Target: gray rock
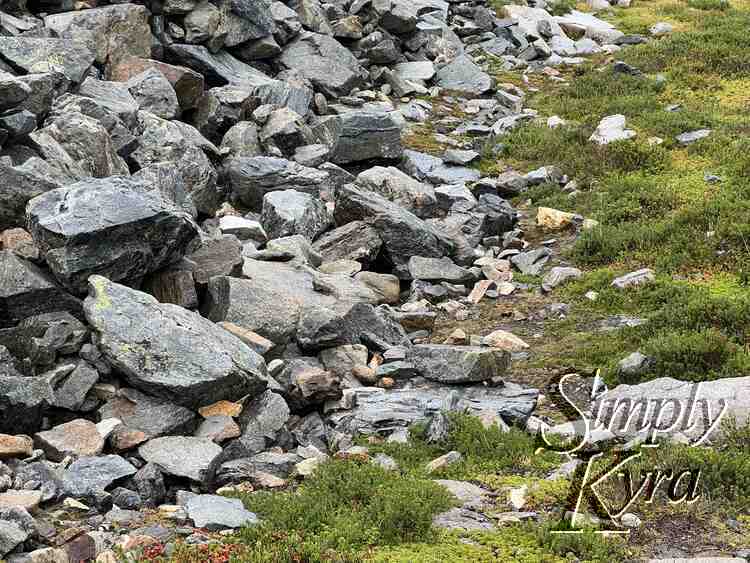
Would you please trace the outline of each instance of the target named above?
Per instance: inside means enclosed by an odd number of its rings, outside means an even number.
[[[551,257],[552,253],[548,248],[543,247],[534,250],[517,254],[510,258],[511,263],[520,271],[527,275],[539,275],[544,267]]]
[[[434,214],[437,202],[434,188],[430,185],[421,183],[394,167],[381,167],[377,166],[360,173],[357,177],[356,182],[357,186],[370,190],[405,208],[421,218],[427,218]]]
[[[634,352],[622,360],[617,365],[617,373],[619,380],[625,382],[636,381],[653,369],[655,363],[654,359],[644,355],[639,352]]]
[[[10,140],[18,140],[24,137],[33,131],[37,125],[37,120],[34,114],[27,110],[22,110],[12,113],[6,113],[0,117],[0,128],[6,131]]]
[[[294,160],[303,166],[314,167],[319,166],[328,160],[330,153],[330,147],[323,144],[313,144],[297,147],[294,152]]]
[[[616,288],[621,290],[646,284],[653,282],[655,278],[653,270],[647,268],[628,273],[615,279],[611,285]]]
[[[341,131],[331,157],[331,162],[338,164],[344,164],[378,158],[387,159],[400,159],[404,151],[401,140],[401,128],[392,113],[367,109],[359,109],[345,112],[337,118],[341,121]]]
[[[260,141],[267,146],[272,145],[281,150],[284,155],[292,156],[297,148],[315,141],[313,133],[299,114],[287,108],[280,108],[271,112],[259,134]]]
[[[544,277],[542,281],[542,290],[548,292],[572,279],[580,279],[583,274],[579,269],[571,267],[553,267]]]
[[[25,224],[25,208],[29,200],[48,191],[62,187],[63,183],[70,180],[64,178],[47,162],[37,157],[32,157],[22,164],[15,166],[8,165],[6,161],[0,161],[0,230],[21,226]]]
[[[15,107],[28,98],[31,93],[31,88],[10,74],[4,74],[0,76],[0,101],[0,110],[6,110]]]
[[[239,199],[252,210],[260,210],[264,195],[268,192],[291,189],[315,195],[328,186],[329,176],[326,172],[303,166],[295,162],[279,158],[261,156],[252,158],[233,158],[227,165],[228,180],[232,190]]]
[[[299,18],[304,28],[316,33],[327,35],[333,35],[333,30],[330,23],[327,18],[319,0],[300,0],[297,10],[299,15]]]
[[[375,261],[383,244],[376,229],[363,221],[353,221],[328,232],[319,237],[313,244],[313,248],[323,256],[325,262],[333,262],[339,260],[355,260],[361,262],[365,268]]]
[[[180,108],[177,96],[173,87],[163,74],[155,68],[150,68],[129,79],[127,83],[128,90],[138,104],[139,109],[148,111],[163,119],[173,119],[179,115]]]
[[[400,77],[405,80],[414,81],[430,81],[435,75],[435,68],[432,61],[415,61],[396,64],[394,67],[394,72]]]
[[[135,126],[137,116],[138,104],[124,83],[99,80],[92,77],[87,77],[79,88],[78,95],[94,102],[98,107],[103,107],[112,112],[125,124],[129,127]],[[73,98],[73,94],[67,94],[56,100],[55,105],[62,107],[67,105],[63,100],[67,98]],[[100,120],[98,116],[79,109],[80,112]]]
[[[304,32],[298,36],[284,48],[282,55],[278,59],[279,63],[285,68],[298,71],[303,77],[311,82],[316,89],[333,98],[349,94],[352,89],[362,84],[367,74],[352,53],[332,37],[311,32]]]
[[[12,370],[8,375],[4,374],[0,376],[0,433],[15,434],[31,434],[40,428],[45,408],[53,403],[53,393],[47,381],[42,378],[29,378],[14,374]]]
[[[81,361],[72,372],[57,384],[53,384],[54,400],[54,406],[74,411],[80,410],[86,399],[87,394],[93,386],[99,379],[99,375],[97,371],[85,361]]]
[[[262,151],[260,145],[258,135],[258,128],[254,123],[243,121],[232,126],[224,135],[221,145],[222,150],[228,152],[228,157],[253,157],[262,155]]]
[[[438,230],[401,207],[374,193],[360,190],[352,186],[344,186],[338,191],[334,215],[337,225],[343,225],[352,221],[364,221],[374,228],[383,242],[383,250],[387,258],[394,266],[394,273],[402,279],[409,279],[408,262],[412,256],[421,256],[429,258],[440,258],[450,253],[452,245]]]
[[[139,447],[138,453],[146,462],[155,464],[165,473],[179,477],[184,477],[200,483],[205,479],[209,467],[214,458],[221,454],[222,448],[210,440],[201,438],[174,436],[170,436],[153,439]]]
[[[14,67],[20,69],[26,73],[39,73],[56,71],[63,73],[68,80],[80,84],[88,74],[95,59],[95,53],[84,44],[72,42],[68,39],[41,38],[25,37],[0,37],[0,58]]]
[[[324,202],[308,194],[294,190],[284,190],[267,193],[263,198],[261,221],[264,228],[270,239],[298,234],[303,236],[311,241],[315,239],[329,227],[332,221],[332,216]]]
[[[154,508],[162,503],[166,497],[166,490],[162,473],[156,464],[148,463],[133,476],[132,481],[140,496],[144,507]]]
[[[453,508],[448,511],[436,515],[433,520],[433,525],[437,527],[452,530],[474,531],[491,530],[495,529],[495,523],[482,513],[477,511],[466,508]]]
[[[29,534],[25,531],[16,523],[0,520],[0,557],[4,557],[23,543],[29,538]]]
[[[243,432],[243,436],[262,436],[274,439],[277,433],[282,429],[289,419],[290,415],[289,407],[283,397],[277,393],[267,390],[246,405],[240,417],[239,422]]]
[[[81,293],[85,291],[87,278],[93,274],[103,274],[115,281],[134,282],[143,275],[166,265],[182,256],[188,244],[197,233],[197,227],[187,215],[175,208],[173,203],[165,199],[160,192],[151,190],[142,183],[126,178],[113,178],[87,180],[37,196],[28,204],[27,213],[30,231],[50,267],[60,282],[73,291]]]
[[[293,10],[280,1],[272,1],[270,8],[270,14],[273,19],[275,26],[274,36],[281,45],[285,45],[303,29],[298,14]]]
[[[465,55],[461,55],[454,60],[438,70],[436,76],[436,84],[443,89],[471,96],[480,96],[492,88],[493,83],[491,77],[475,64],[471,58]]]
[[[432,171],[444,164],[442,159],[428,154],[406,149],[403,153],[402,165],[405,171],[412,176],[420,180],[426,180]]]
[[[196,426],[196,415],[192,410],[160,399],[148,396],[133,389],[124,388],[115,396],[98,409],[98,414],[101,420],[113,418],[122,421],[122,426],[115,429],[115,435],[123,431],[138,431],[144,434],[143,439],[149,439],[171,434],[190,434]]]
[[[472,280],[474,277],[471,272],[457,265],[449,257],[437,258],[427,258],[419,256],[412,256],[409,261],[408,266],[411,278],[415,280],[422,280],[434,282],[445,281],[451,283],[464,283]]]
[[[425,421],[439,412],[468,412],[475,415],[485,412],[491,412],[509,421],[515,421],[523,424],[536,407],[538,390],[526,389],[511,383],[498,387],[474,386],[470,387],[450,386],[422,381],[418,378],[407,382],[403,389],[387,390],[371,387],[363,387],[347,391],[353,395],[353,406],[329,415],[329,422],[335,430],[349,434],[378,434],[384,437],[397,430],[407,428],[416,422]]]
[[[111,282],[100,276],[90,278],[90,294],[83,305],[87,319],[97,335],[99,346],[107,361],[135,387],[145,392],[185,406],[196,407],[225,399],[235,399],[246,394],[255,395],[263,391],[269,383],[264,360],[231,334],[197,314],[171,304],[160,304],[151,296]]]
[[[313,357],[294,358],[288,362],[277,378],[283,388],[283,394],[292,412],[301,412],[310,410],[314,406],[322,404],[329,400],[335,400],[341,397],[340,379],[332,373],[322,368],[321,364]]]
[[[303,307],[318,307],[345,314],[355,302],[378,303],[379,296],[361,282],[345,277],[318,273],[301,264],[268,262],[246,259],[243,272],[247,279],[220,277],[212,278],[208,285],[208,294],[204,314],[214,322],[227,321],[255,332],[277,344],[288,342],[296,331]]]
[[[448,384],[455,384],[488,381],[494,377],[502,377],[507,371],[510,364],[510,353],[500,349],[469,346],[461,346],[425,344],[412,347],[409,351],[407,357],[425,378]]]
[[[232,529],[259,523],[258,517],[253,513],[245,509],[241,500],[215,495],[195,495],[188,500],[185,507],[189,517],[197,528],[202,528],[215,531],[215,530]]]
[[[692,131],[680,134],[675,138],[679,143],[683,145],[688,145],[710,136],[713,130],[707,129],[702,129],[700,130]]]
[[[242,21],[242,26],[247,29],[248,36],[247,39],[255,39],[265,37],[274,33],[276,25],[274,16],[271,9],[272,2],[269,0],[229,0],[228,5],[231,13],[239,17]]]
[[[86,497],[98,491],[105,490],[117,481],[136,473],[136,468],[120,456],[114,455],[107,455],[98,457],[83,457],[73,462],[64,472],[62,478],[62,489],[66,495],[79,498]]]
[[[218,155],[218,149],[201,135],[196,129],[185,123],[165,120],[150,113],[141,111],[138,115],[138,127],[141,132],[138,148],[130,155],[130,159],[137,167],[142,169],[156,163],[167,163],[178,171],[184,182],[185,187],[198,211],[213,215],[220,204],[221,197],[216,188],[217,174],[207,154]]]
[[[32,263],[21,258],[9,250],[2,250],[0,254],[0,328],[13,326],[23,320],[39,314],[57,311],[67,311],[80,314],[81,302],[61,288],[48,274]]]

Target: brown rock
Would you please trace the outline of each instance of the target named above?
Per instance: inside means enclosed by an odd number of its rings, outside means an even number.
[[[518,352],[529,348],[528,344],[518,337],[509,332],[502,330],[497,330],[483,338],[483,343],[484,345],[512,352]]]
[[[175,267],[157,272],[149,276],[144,284],[144,289],[162,303],[172,303],[188,309],[197,308],[199,304],[198,297],[194,281],[192,272],[186,269],[181,269],[178,267]]]
[[[201,416],[205,418],[213,416],[227,416],[235,418],[241,414],[244,406],[240,403],[223,400],[201,408],[198,411]]]
[[[142,431],[129,428],[124,425],[121,425],[115,429],[109,437],[110,444],[115,451],[124,451],[129,450],[147,441],[149,437],[147,434]]]
[[[442,344],[461,345],[467,344],[468,340],[466,333],[462,329],[458,328],[453,331],[445,340]]]
[[[0,494],[0,509],[18,507],[22,508],[29,512],[33,512],[38,508],[42,498],[42,491],[9,490],[4,493]]]
[[[370,367],[362,365],[352,367],[352,374],[356,379],[364,384],[370,385],[374,385],[378,379],[375,370]]]
[[[202,75],[190,69],[153,60],[131,56],[126,56],[109,67],[109,80],[124,82],[148,69],[153,68],[159,70],[167,79],[175,90],[181,109],[186,110],[196,107],[203,94],[204,86],[204,80]]]
[[[272,341],[250,330],[239,326],[233,323],[224,321],[219,323],[220,326],[235,336],[250,347],[254,351],[260,355],[263,356],[276,346]]]
[[[95,456],[101,453],[105,442],[94,423],[83,419],[78,419],[57,426],[48,431],[40,432],[34,435],[35,441],[51,461],[61,462],[68,455],[77,457],[90,456]]]
[[[33,442],[31,438],[23,435],[15,436],[3,434],[0,434],[0,460],[4,460],[12,458],[25,458],[31,456],[33,452]]]
[[[0,250],[10,250],[23,258],[31,260],[35,260],[39,258],[39,249],[34,243],[33,239],[27,231],[21,228],[8,229],[0,233]]]

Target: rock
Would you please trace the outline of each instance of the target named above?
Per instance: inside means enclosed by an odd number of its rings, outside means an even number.
[[[702,129],[700,130],[692,131],[680,134],[675,138],[679,143],[685,146],[694,143],[711,135],[712,130],[706,129]]]
[[[655,360],[639,352],[634,352],[622,360],[617,365],[617,373],[619,381],[628,382],[636,382],[651,371],[654,368]]]
[[[656,24],[652,25],[649,29],[650,34],[655,37],[663,36],[670,34],[673,30],[673,26],[666,22],[657,22]]]
[[[197,482],[202,482],[211,463],[222,451],[221,447],[210,440],[201,438],[174,436],[168,436],[154,439],[139,447],[139,455],[148,463],[154,463],[167,474],[190,479]]]
[[[149,69],[156,69],[168,80],[175,92],[181,109],[186,110],[195,108],[204,90],[204,79],[202,75],[188,68],[169,64],[155,60],[126,55],[113,62],[108,66],[108,79],[116,81],[125,82]]]
[[[169,81],[160,71],[154,68],[150,68],[132,77],[127,82],[127,87],[131,94],[138,104],[139,109],[148,111],[163,119],[173,119],[179,115],[180,107],[176,93]]]
[[[101,7],[86,10],[74,11],[46,16],[44,22],[46,27],[52,30],[61,38],[67,41],[68,49],[72,46],[84,44],[94,52],[98,63],[104,64],[125,54],[147,58],[151,52],[151,36],[148,21],[148,11],[146,7],[127,3],[117,5]],[[62,59],[77,54],[57,51]]]
[[[655,276],[653,270],[647,268],[628,273],[615,279],[611,285],[618,289],[625,289],[651,283],[655,281]]]
[[[221,443],[233,438],[239,437],[241,433],[240,427],[235,423],[231,417],[219,415],[217,416],[211,416],[202,421],[195,433],[195,437],[209,439],[217,443]]]
[[[30,157],[25,163],[15,166],[11,166],[6,162],[0,162],[0,214],[0,229],[6,229],[20,226],[25,224],[25,209],[29,200],[48,191],[61,187],[63,182],[69,179],[62,177],[58,170],[42,159],[35,157]]]
[[[296,149],[316,140],[312,131],[299,114],[287,108],[281,108],[272,111],[265,122],[258,137],[265,146],[276,146],[286,157],[294,154]]]
[[[510,258],[511,263],[523,273],[529,275],[539,275],[544,267],[551,257],[552,253],[548,248],[543,247],[538,249],[527,252],[523,252],[515,255]]]
[[[339,260],[332,262],[325,262],[318,267],[318,270],[323,273],[341,275],[348,277],[352,277],[353,276],[362,270],[362,264],[352,260]]]
[[[122,425],[115,429],[113,437],[109,440],[116,446],[124,444],[125,439],[132,440],[134,431],[140,434],[139,443],[154,438],[170,434],[191,433],[196,426],[196,418],[194,412],[188,409],[166,401],[149,396],[132,389],[125,388],[99,408],[98,413],[101,420],[114,419],[120,420]]]
[[[22,529],[21,527],[14,523],[0,520],[0,557],[4,557],[28,539],[29,534]]]
[[[433,460],[427,464],[425,468],[427,473],[433,473],[462,461],[463,457],[458,451],[451,451]]]
[[[461,55],[449,63],[438,70],[435,77],[436,85],[445,90],[452,91],[465,95],[478,97],[491,89],[493,85],[491,77],[477,66],[469,56]]]
[[[298,71],[303,77],[311,82],[316,89],[333,98],[348,95],[352,89],[360,85],[364,80],[366,73],[352,53],[332,37],[311,32],[304,32],[287,45],[278,60],[281,65],[285,68]]]
[[[260,222],[245,218],[232,215],[228,215],[220,218],[219,223],[219,230],[225,235],[232,235],[241,241],[250,240],[262,244],[267,241],[268,237]]]
[[[86,400],[87,395],[93,386],[99,379],[98,371],[84,361],[78,363],[73,371],[61,381],[54,383],[50,381],[54,394],[54,406],[74,411],[80,410]]]
[[[510,354],[506,351],[494,348],[485,348],[469,346],[436,345],[431,344],[422,344],[410,348],[408,355],[408,360],[414,363],[418,370],[425,378],[447,384],[457,384],[484,381],[504,375],[510,365]]]
[[[280,394],[271,391],[267,391],[247,404],[240,419],[240,424],[243,430],[243,436],[249,437],[256,436],[266,436],[273,437],[282,429],[289,419],[290,413],[288,405]]]
[[[204,314],[214,322],[227,321],[255,332],[277,344],[287,343],[296,332],[303,308],[321,308],[344,315],[356,302],[377,303],[380,297],[365,285],[352,279],[341,276],[318,273],[301,264],[270,262],[246,259],[243,272],[248,279],[238,279],[221,276],[210,279]]]
[[[366,192],[351,186],[344,186],[338,191],[334,215],[337,225],[343,225],[352,221],[364,221],[374,228],[383,242],[383,249],[387,258],[394,266],[394,273],[402,279],[409,279],[408,262],[413,255],[428,258],[441,258],[450,252],[451,244],[438,230],[401,207],[372,192]]]
[[[95,424],[82,418],[57,426],[50,430],[37,433],[34,437],[37,444],[45,453],[50,460],[60,462],[67,456],[82,457],[95,456],[101,453],[105,443]]]
[[[361,262],[364,267],[368,267],[377,257],[382,246],[382,242],[376,229],[363,221],[353,221],[348,223],[321,235],[313,244],[313,248],[323,256],[325,262],[332,262],[340,260],[355,260]]]
[[[427,258],[419,256],[412,256],[408,264],[409,272],[411,279],[430,281],[435,283],[443,281],[450,283],[459,284],[467,282],[473,279],[473,275],[467,270],[457,265],[449,258]]]
[[[496,529],[492,521],[481,513],[467,508],[454,508],[443,513],[436,515],[433,521],[433,525],[439,528],[444,528],[450,530],[479,531]]]
[[[0,78],[0,98],[3,102],[0,102],[0,110],[6,110],[15,107],[28,98],[31,93],[31,88],[11,75],[7,75],[3,74]]]
[[[625,116],[618,114],[603,118],[592,135],[589,140],[601,145],[606,145],[612,142],[630,139],[636,136],[636,131],[625,129],[626,121]]]
[[[510,352],[519,352],[528,349],[529,345],[521,339],[509,332],[501,330],[497,330],[482,338],[482,344],[489,347],[498,348]]]
[[[357,186],[372,191],[405,208],[421,218],[427,218],[434,214],[437,202],[435,190],[429,185],[415,180],[394,167],[382,167],[376,166],[358,174],[356,182]]]
[[[571,267],[553,267],[544,277],[542,281],[542,290],[545,292],[549,292],[570,280],[582,278],[583,273],[579,269]]]
[[[76,460],[64,471],[62,478],[62,487],[65,494],[76,498],[85,498],[99,491],[103,491],[119,480],[135,474],[137,469],[121,457],[116,455],[107,455],[98,457],[83,457]]]
[[[330,212],[323,201],[312,196],[292,189],[288,190],[269,192],[263,198],[261,222],[270,239],[299,234],[312,241],[327,229],[332,221]]]
[[[243,328],[228,322],[220,322],[219,325],[226,330],[235,336],[243,342],[259,355],[264,356],[274,348],[275,344],[269,340],[252,331]]]
[[[401,138],[401,127],[392,113],[367,109],[360,109],[345,112],[337,118],[340,123],[340,133],[332,152],[330,159],[334,164],[346,164],[373,159],[400,159],[403,153],[403,148]]]
[[[144,507],[154,508],[163,502],[166,496],[166,491],[163,476],[159,468],[154,463],[148,463],[131,478],[135,487],[142,501]]]
[[[539,207],[537,214],[537,225],[552,230],[559,230],[573,227],[582,222],[582,218],[575,214],[545,207]]]
[[[42,378],[28,378],[17,375],[10,375],[2,374],[0,378],[0,432],[7,433],[35,433],[41,425],[42,418],[45,408],[53,402],[53,393],[47,381]]]
[[[245,394],[255,395],[263,391],[268,383],[265,362],[244,344],[226,331],[201,316],[171,304],[160,304],[151,296],[111,282],[103,277],[93,276],[90,280],[90,294],[83,305],[87,319],[97,335],[99,346],[107,361],[135,387],[150,394],[186,406],[195,407],[224,399],[236,398]]]
[[[435,67],[433,61],[415,61],[396,64],[393,69],[396,75],[405,80],[414,81],[430,81],[435,75]]]
[[[324,188],[328,187],[329,175],[324,171],[306,167],[295,162],[273,157],[260,156],[251,158],[234,158],[227,165],[229,183],[235,195],[252,210],[260,211],[264,195],[269,192],[293,189],[298,191],[316,195]]]
[[[33,454],[33,441],[27,436],[15,436],[3,434],[0,434],[0,460],[5,460],[13,458],[17,458],[21,459],[29,457]]]
[[[260,522],[255,514],[245,509],[241,500],[215,495],[194,495],[184,504],[189,517],[197,528],[207,529],[211,531],[236,528]]]
[[[66,188],[50,191],[35,198],[28,204],[27,213],[31,233],[57,278],[67,287],[76,292],[84,292],[87,278],[93,274],[103,274],[115,281],[134,282],[141,276],[173,261],[183,254],[187,245],[197,232],[195,224],[157,191],[151,190],[145,184],[128,179],[114,178],[85,180]],[[104,240],[113,241],[110,246],[104,245]]]
[[[42,491],[21,491],[9,490],[0,494],[0,511],[7,508],[21,508],[29,512],[36,512],[42,499]]]
[[[75,43],[67,39],[42,38],[30,37],[0,37],[0,58],[6,62],[26,73],[61,72],[70,81],[79,84],[86,78],[95,59],[94,52],[81,43]]]
[[[399,302],[400,298],[400,281],[396,276],[389,274],[381,274],[366,271],[358,273],[354,276],[355,280],[366,286],[378,295],[380,303],[391,304],[395,304]]]
[[[0,328],[12,326],[23,320],[39,314],[58,311],[69,311],[79,315],[81,308],[80,301],[66,292],[46,273],[34,264],[21,258],[9,250],[2,250],[0,254],[0,314]]]

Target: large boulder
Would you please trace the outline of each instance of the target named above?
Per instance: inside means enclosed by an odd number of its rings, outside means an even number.
[[[95,53],[84,44],[73,42],[68,39],[39,38],[35,37],[0,37],[0,59],[14,67],[20,69],[26,73],[38,73],[54,71],[62,72],[69,81],[80,84],[88,74],[95,60]]]
[[[346,111],[338,117],[341,123],[341,129],[331,157],[331,162],[338,164],[344,164],[374,159],[400,159],[403,153],[403,146],[401,140],[401,127],[399,123],[391,112],[379,111],[368,109]]]
[[[200,483],[206,478],[209,467],[212,461],[221,454],[222,448],[209,439],[177,436],[169,436],[154,439],[141,446],[138,451],[139,455],[148,463],[154,463],[164,472],[170,475],[187,478]]]
[[[344,225],[352,221],[364,221],[375,229],[383,242],[383,251],[394,267],[394,273],[402,279],[410,279],[408,263],[411,256],[420,256],[430,258],[440,258],[451,252],[452,244],[442,233],[407,210],[375,193],[359,189],[350,184],[339,188],[336,199],[335,218],[337,225]]]
[[[268,192],[292,189],[317,196],[321,190],[327,188],[329,184],[329,174],[325,171],[307,167],[292,161],[273,157],[259,156],[250,158],[241,157],[232,159],[227,165],[228,180],[233,192],[246,206],[257,211],[261,209],[264,195]]]
[[[145,6],[125,3],[121,4],[50,15],[45,18],[45,26],[56,33],[59,37],[73,44],[84,44],[94,52],[98,63],[104,64],[125,54],[147,58],[151,52],[151,36],[148,19],[149,12]]]
[[[285,68],[297,71],[314,85],[316,89],[333,98],[349,94],[352,89],[362,84],[368,73],[359,63],[352,53],[332,37],[311,32],[304,32],[286,46],[278,61]]]
[[[255,332],[277,344],[287,343],[295,333],[302,310],[309,307],[321,307],[345,314],[353,304],[362,302],[376,304],[380,297],[365,285],[345,276],[321,274],[304,265],[293,263],[268,262],[246,259],[243,271],[244,279],[221,276],[210,279],[208,286],[208,295],[203,313],[214,322],[227,321]]]
[[[504,376],[510,365],[510,355],[507,351],[490,347],[462,346],[425,344],[415,346],[409,350],[408,357],[425,378],[447,384],[459,384],[486,381],[496,377]]]
[[[402,206],[421,218],[431,217],[436,210],[437,200],[434,188],[430,185],[421,183],[394,167],[383,167],[377,166],[360,173],[357,177],[356,184],[360,187],[373,191],[389,200]]]
[[[13,326],[27,318],[38,314],[56,311],[68,311],[79,313],[81,308],[80,300],[74,297],[61,288],[50,275],[34,264],[18,256],[9,250],[0,251],[0,328]]]
[[[360,261],[365,268],[376,259],[382,246],[382,242],[375,228],[363,221],[353,221],[323,234],[314,242],[313,247],[323,258],[323,262],[332,262],[342,260],[349,260]]]
[[[333,220],[330,212],[323,201],[308,194],[294,190],[268,192],[263,199],[261,222],[265,231],[270,239],[299,234],[312,241],[327,229]]]
[[[147,393],[184,406],[196,407],[225,399],[237,399],[246,395],[254,396],[262,391],[270,384],[264,360],[233,335],[197,314],[171,304],[162,304],[151,296],[112,282],[100,276],[90,278],[90,294],[84,303],[84,310],[89,323],[96,334],[100,349],[113,368],[125,377],[132,386]]]
[[[28,205],[27,214],[30,230],[45,259],[59,281],[73,292],[85,293],[87,278],[94,273],[104,275],[115,281],[133,283],[143,276],[176,260],[184,254],[188,243],[197,235],[197,228],[189,216],[175,208],[174,204],[151,186],[125,177],[84,180],[68,187],[50,191],[35,198]]]
[[[37,157],[32,157],[22,164],[13,166],[4,161],[0,161],[0,231],[24,225],[25,219],[25,207],[29,200],[48,191],[61,187],[65,179],[61,177],[58,171],[45,161]]]

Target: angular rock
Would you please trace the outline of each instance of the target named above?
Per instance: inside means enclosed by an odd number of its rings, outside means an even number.
[[[84,403],[88,393],[94,385],[99,379],[99,375],[97,371],[85,361],[81,361],[70,374],[61,381],[56,383],[51,383],[54,394],[54,406],[74,411],[80,410]]]
[[[77,498],[84,498],[106,489],[119,480],[135,474],[137,469],[119,455],[106,455],[97,457],[83,457],[76,460],[64,471],[62,479],[62,488],[65,494]]]
[[[129,91],[138,104],[139,109],[148,111],[163,119],[173,119],[179,115],[180,108],[177,96],[171,84],[159,70],[152,68],[130,78],[126,83]]]
[[[457,265],[449,257],[439,258],[427,258],[419,256],[412,256],[409,261],[408,266],[411,279],[438,282],[444,281],[450,283],[458,284],[468,282],[474,278],[471,272]]]
[[[412,347],[407,356],[410,361],[414,363],[418,370],[425,378],[447,384],[456,384],[486,381],[496,377],[502,377],[507,371],[510,364],[510,354],[504,350],[469,346],[461,346],[424,344]]]
[[[270,239],[299,234],[311,241],[315,239],[328,228],[332,221],[330,212],[323,201],[305,193],[294,190],[284,190],[267,193],[263,198],[261,221],[264,228]]]
[[[387,199],[402,206],[421,218],[433,216],[437,202],[435,190],[429,185],[415,180],[394,167],[374,167],[359,174],[356,181],[357,186],[373,191]]]
[[[15,166],[11,166],[6,162],[0,162],[0,229],[6,229],[24,225],[25,221],[25,208],[29,200],[48,191],[61,187],[63,179],[50,164],[37,157],[32,157],[22,164]]]
[[[320,236],[313,244],[313,248],[323,256],[325,262],[330,262],[341,260],[355,260],[361,262],[365,268],[375,261],[381,249],[382,242],[375,228],[363,221],[352,221]]]
[[[207,529],[211,531],[237,528],[258,523],[258,517],[253,513],[245,509],[241,500],[215,495],[193,495],[187,502],[185,507],[189,517],[197,528]]]
[[[491,77],[482,70],[469,56],[461,55],[437,71],[435,80],[437,85],[443,89],[471,96],[480,96],[492,88],[493,83]]]
[[[82,457],[95,456],[101,453],[104,447],[104,441],[95,424],[82,418],[56,426],[50,430],[37,433],[34,437],[37,444],[45,453],[48,459],[59,462],[67,456]]]
[[[67,39],[40,38],[26,37],[0,37],[0,58],[16,68],[20,69],[26,73],[40,73],[56,71],[64,74],[66,78],[72,82],[80,84],[88,74],[95,59],[95,54],[91,49],[81,43],[74,43]]]
[[[331,162],[338,164],[345,164],[373,159],[400,159],[403,153],[403,148],[401,138],[401,126],[391,113],[366,109],[361,109],[346,112],[339,116],[341,130],[331,156]]]
[[[210,440],[201,438],[174,436],[169,436],[153,439],[138,448],[139,455],[148,463],[154,463],[165,473],[179,477],[184,477],[201,483],[205,478],[210,464],[222,451],[221,447]]]
[[[40,428],[45,408],[53,403],[53,395],[52,390],[46,380],[36,377],[30,378],[13,375],[1,375],[0,380],[0,433],[22,433],[31,434]]]
[[[544,277],[542,281],[542,291],[549,292],[570,280],[579,279],[582,277],[583,273],[579,269],[571,267],[553,267]]]
[[[625,289],[650,283],[656,280],[653,270],[646,268],[640,270],[634,271],[614,279],[611,285],[618,289]]]
[[[625,128],[626,124],[626,120],[625,116],[619,114],[603,118],[592,135],[589,140],[595,142],[600,145],[605,145],[617,141],[627,140],[636,136],[636,132]]]
[[[13,458],[17,458],[22,459],[31,456],[33,452],[33,441],[27,436],[15,436],[4,434],[0,434],[0,460],[5,460]]]
[[[539,275],[544,267],[551,257],[552,253],[548,248],[543,247],[538,249],[517,254],[510,258],[511,263],[523,273],[529,275]]]
[[[199,315],[170,304],[160,304],[151,296],[111,282],[103,277],[95,276],[90,279],[90,296],[85,300],[84,308],[87,320],[97,334],[99,347],[109,363],[135,387],[145,392],[185,406],[195,407],[226,399],[234,399],[246,394],[255,395],[263,391],[268,384],[265,362],[244,344],[229,333]]]
[[[428,258],[440,258],[450,253],[452,245],[437,229],[424,222],[410,212],[374,193],[361,190],[347,184],[338,191],[336,202],[335,218],[337,225],[344,225],[352,221],[364,221],[375,229],[383,242],[383,249],[387,258],[394,266],[394,273],[402,279],[409,279],[408,262],[412,256],[420,256]]]
[[[144,275],[174,261],[182,255],[197,231],[195,224],[160,193],[139,182],[125,178],[112,178],[82,181],[69,187],[45,193],[30,202],[27,211],[31,233],[55,275],[67,288],[79,293],[85,292],[87,278],[93,274],[103,274],[115,281],[134,282]]]

